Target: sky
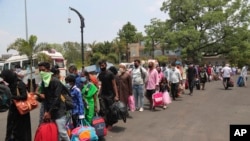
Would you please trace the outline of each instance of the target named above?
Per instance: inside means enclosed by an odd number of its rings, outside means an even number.
[[[136,27],[138,32],[144,33],[144,25],[149,25],[152,18],[156,18],[164,20],[167,18],[167,14],[159,10],[164,0],[26,0],[27,12],[28,36],[32,35],[36,35],[38,39],[37,43],[45,42],[50,43],[62,43],[66,41],[81,42],[80,20],[77,14],[68,8],[71,7],[79,11],[85,20],[85,26],[83,35],[84,37],[84,43],[91,43],[95,42],[111,41],[116,37],[119,30],[129,21]],[[26,39],[25,16],[25,0],[0,0],[0,55],[10,53],[15,54],[15,51],[6,51],[7,47],[18,38]],[[68,18],[71,18],[71,24],[68,23]]]

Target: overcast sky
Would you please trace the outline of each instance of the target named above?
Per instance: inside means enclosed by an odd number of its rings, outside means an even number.
[[[69,10],[69,6],[73,7],[81,13],[85,19],[84,38],[84,43],[91,43],[94,41],[101,42],[106,41],[110,41],[116,37],[119,30],[125,24],[129,21],[136,26],[138,32],[144,32],[144,25],[150,24],[150,19],[155,18],[166,19],[168,15],[160,11],[160,8],[164,0],[27,0],[28,30],[28,35],[32,34],[38,36],[38,42],[58,43],[62,43],[66,41],[76,41],[80,43],[81,39],[80,28],[80,20],[76,13]],[[0,54],[7,54],[6,49],[9,44],[15,41],[16,38],[26,38],[25,21],[25,0],[0,0]],[[68,18],[71,18],[71,24],[68,23]],[[7,53],[15,53],[13,50]]]

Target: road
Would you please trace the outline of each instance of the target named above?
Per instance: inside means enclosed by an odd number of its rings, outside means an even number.
[[[236,86],[228,90],[223,89],[221,81],[214,81],[206,84],[206,90],[195,90],[193,96],[185,94],[176,101],[173,101],[166,110],[160,108],[156,108],[156,111],[149,111],[147,100],[145,104],[145,110],[142,112],[130,112],[131,118],[127,119],[127,123],[123,123],[123,121],[119,121],[107,135],[104,140],[109,141],[186,141],[229,141],[229,124],[250,124],[250,91],[249,87],[238,87]],[[3,130],[0,133],[0,140],[4,140],[6,125],[7,112],[5,113],[0,113],[0,128]],[[38,123],[39,109],[31,112],[32,126],[32,134],[34,136]],[[250,82],[248,81],[248,86],[250,86]]]

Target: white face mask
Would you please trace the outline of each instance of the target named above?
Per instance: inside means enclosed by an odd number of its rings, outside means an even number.
[[[67,84],[66,82],[65,87],[69,89],[71,88],[71,85],[68,83]]]
[[[119,72],[123,73],[124,71],[125,73],[125,69],[123,68],[119,68]]]

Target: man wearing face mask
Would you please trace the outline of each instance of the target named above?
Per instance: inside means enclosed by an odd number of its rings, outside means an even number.
[[[105,106],[107,112],[105,113],[106,127],[107,125],[108,129],[111,129],[113,124],[118,121],[112,119],[112,115],[110,107],[114,102],[114,100],[119,100],[119,99],[116,82],[115,81],[115,77],[113,73],[111,71],[107,70],[107,64],[105,60],[103,60],[99,62],[100,69],[101,71],[99,75],[98,74],[98,79],[101,81],[100,96],[102,99]]]
[[[140,66],[141,61],[137,59],[135,60],[134,61],[134,67],[131,71],[132,81],[132,89],[135,101],[135,106],[137,111],[138,109],[141,113],[144,109],[143,110],[144,105],[144,97],[145,83],[147,79],[147,73],[146,69],[143,68],[145,67]]]
[[[40,74],[42,82],[40,87],[39,90],[42,95],[44,95],[44,101],[43,99],[44,105],[44,112],[43,119],[46,120],[50,120],[54,121],[57,125],[59,136],[59,140],[67,141],[71,141],[70,140],[65,127],[66,121],[66,107],[64,102],[62,102],[61,98],[61,94],[67,94],[67,92],[63,89],[63,85],[57,77],[51,75],[53,74],[50,70],[50,64],[47,62],[42,62],[38,64]]]
[[[177,96],[178,92],[179,84],[182,84],[182,79],[180,71],[176,68],[176,65],[174,61],[171,65],[171,69],[169,73],[169,80],[171,88],[171,94],[174,101]]]

